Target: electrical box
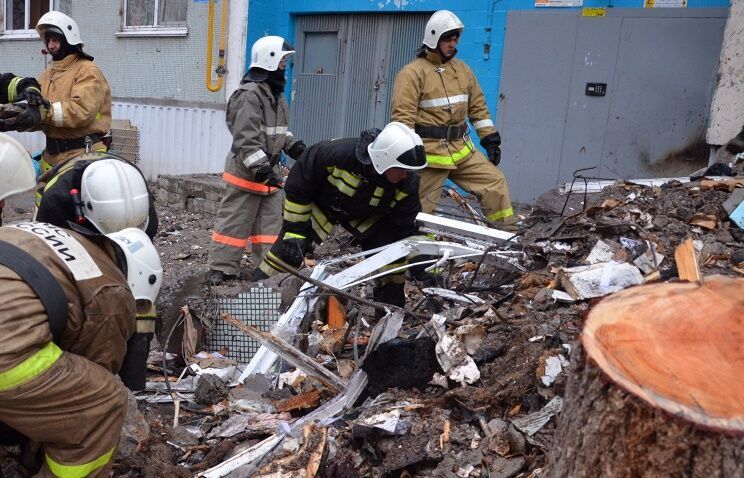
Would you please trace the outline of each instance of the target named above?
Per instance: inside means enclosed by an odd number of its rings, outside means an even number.
[[[586,83],[585,91],[585,95],[590,96],[605,96],[607,88],[607,83]]]

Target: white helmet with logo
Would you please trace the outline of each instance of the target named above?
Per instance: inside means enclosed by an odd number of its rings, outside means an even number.
[[[426,158],[422,140],[416,132],[399,122],[390,122],[366,148],[374,168],[380,175],[390,168],[399,168],[411,170],[423,169],[426,165]]]
[[[138,311],[148,309],[154,304],[162,284],[162,267],[158,252],[145,232],[136,228],[129,228],[107,235],[119,248],[123,254],[126,264],[125,274],[127,278],[127,282],[134,297],[137,302]]]
[[[127,228],[133,227],[145,230],[149,219],[150,199],[145,179],[135,167],[125,161],[117,159],[100,159],[93,162],[84,170],[81,181],[81,192],[82,212],[86,219],[102,233],[107,234]]]
[[[253,45],[251,51],[251,59],[250,68],[260,68],[269,71],[276,71],[282,59],[287,56],[295,53],[290,44],[281,37],[277,36],[266,36],[256,41]]]
[[[432,15],[427,23],[423,43],[425,45],[431,49],[436,49],[442,34],[456,30],[461,34],[464,29],[464,25],[455,14],[448,10],[439,10]]]
[[[73,46],[78,45],[83,46],[83,42],[78,25],[70,16],[58,11],[49,11],[40,18],[36,26],[37,31],[42,40],[46,43],[46,33],[48,30],[63,35],[69,44]]]
[[[8,135],[0,133],[0,200],[3,200],[12,195],[30,190],[36,185],[36,174],[30,155],[24,147],[16,140]]]

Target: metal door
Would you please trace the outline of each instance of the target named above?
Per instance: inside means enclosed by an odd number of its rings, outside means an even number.
[[[290,120],[293,133],[308,144],[327,139],[356,136],[364,129],[374,127],[382,128],[389,120],[392,83],[399,69],[413,59],[415,50],[420,44],[428,14],[356,14],[352,15],[310,15],[297,17],[295,33],[297,53],[293,73]]]

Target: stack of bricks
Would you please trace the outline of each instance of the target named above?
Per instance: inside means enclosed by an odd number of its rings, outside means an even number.
[[[158,177],[158,187],[157,200],[159,204],[174,210],[201,213],[216,214],[225,188],[224,183],[220,175],[208,174],[199,174],[197,175],[162,175]]]

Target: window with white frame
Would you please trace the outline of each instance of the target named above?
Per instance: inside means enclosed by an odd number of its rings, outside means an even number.
[[[176,34],[181,33],[185,34],[187,25],[186,21],[188,0],[123,0],[123,13],[122,32],[159,34],[158,32],[172,33]]]
[[[5,0],[5,16],[4,34],[30,34],[36,38],[35,27],[40,17],[54,8],[54,0]]]

